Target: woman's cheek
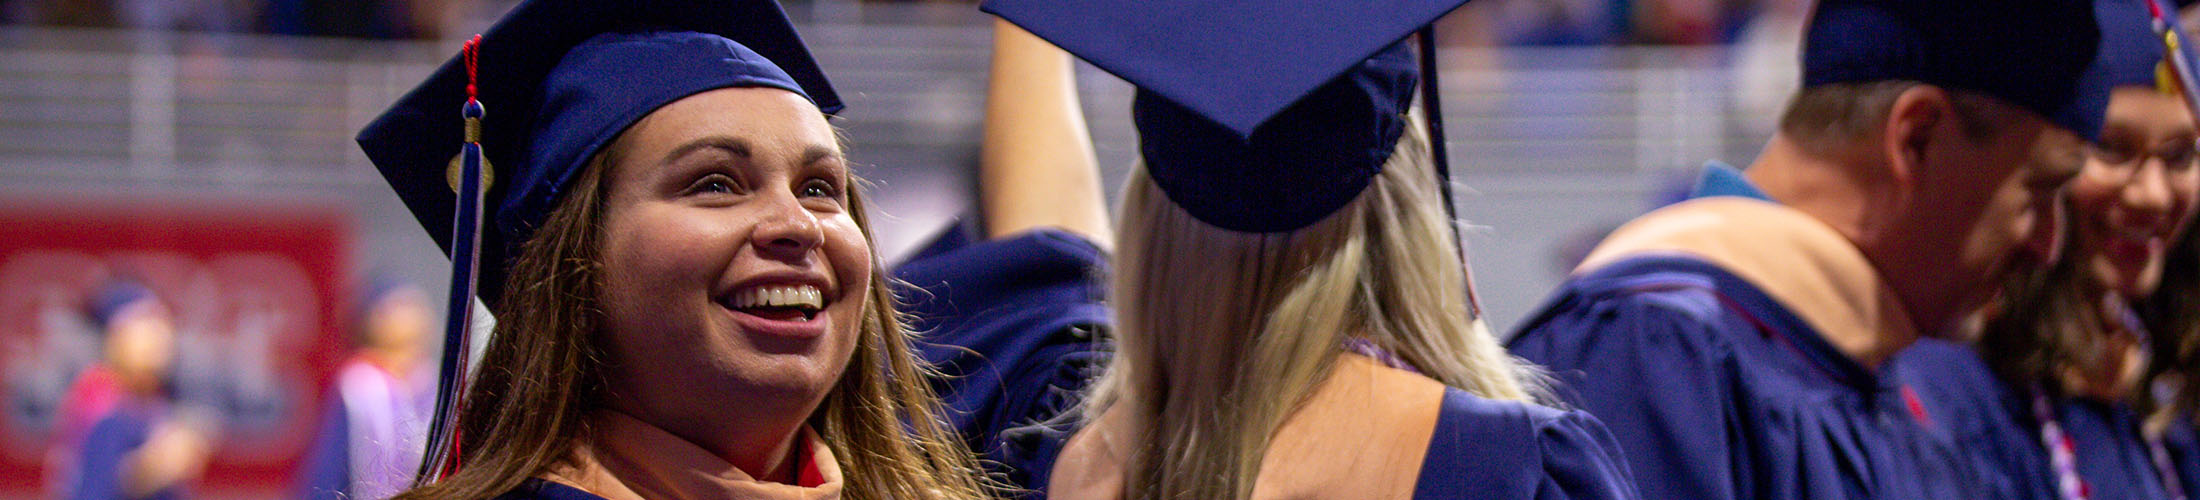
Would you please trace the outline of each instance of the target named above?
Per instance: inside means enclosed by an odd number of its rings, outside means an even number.
[[[845,214],[839,214],[822,221],[826,234],[825,255],[844,291],[843,296],[860,298],[867,295],[872,269],[870,245],[851,217]]]

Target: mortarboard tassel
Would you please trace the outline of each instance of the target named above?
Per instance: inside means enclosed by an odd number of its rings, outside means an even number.
[[[1437,49],[1433,22],[1420,28],[1417,36],[1420,55],[1421,91],[1429,138],[1429,146],[1438,180],[1447,220],[1453,231],[1456,246],[1461,253],[1458,258],[1465,259],[1465,243],[1457,215],[1451,171],[1448,165],[1448,155],[1439,96]],[[1472,278],[1471,266],[1463,266],[1466,276],[1465,285],[1468,310],[1472,318],[1478,320],[1482,319],[1482,312]]]
[[[2185,50],[2180,28],[2169,13],[2175,10],[2165,8],[2156,0],[2144,0],[2153,19],[2152,27],[2160,37],[2165,49],[2165,60],[2156,65],[2156,89],[2179,96],[2193,116],[2200,117],[2200,95],[2192,85],[2196,81],[2192,55]],[[2148,447],[2150,462],[2163,479],[2171,500],[2185,500],[2188,496],[2180,482],[2172,480],[2178,477],[2160,436],[2154,433],[2142,433]]]
[[[482,125],[485,109],[478,98],[478,54],[481,37],[477,35],[465,43],[462,55],[468,76],[467,99],[462,108],[465,135],[460,154],[447,169],[447,175],[456,196],[451,242],[452,277],[435,410],[422,463],[417,476],[418,484],[429,484],[456,472],[460,464],[458,421],[468,368],[473,298],[476,294],[483,199],[488,186],[490,172],[481,149]]]
[[[2166,87],[2174,85],[2187,107],[2196,117],[2200,117],[2200,89],[2195,89],[2193,84],[2196,80],[2193,57],[2185,48],[2179,28],[2158,0],[2142,0],[2147,3],[2148,9],[2153,19],[2153,28],[2161,36],[2165,49],[2170,76],[2174,76],[2174,81],[2168,82],[2157,81],[2157,87]]]

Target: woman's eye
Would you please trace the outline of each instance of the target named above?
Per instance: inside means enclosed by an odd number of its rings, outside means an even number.
[[[2092,148],[2090,152],[2096,160],[2109,165],[2121,165],[2129,162],[2138,155],[2130,152],[2134,149],[2127,145],[2113,142]]]
[[[834,184],[822,179],[810,179],[802,184],[799,192],[801,196],[809,197],[838,198],[839,190]]]
[[[2200,165],[2200,151],[2196,151],[2197,141],[2187,139],[2169,141],[2156,152],[2156,156],[2163,161],[2166,169],[2172,171],[2189,171]]]
[[[2165,167],[2173,171],[2189,170],[2195,167],[2196,160],[2200,158],[2193,149],[2177,149],[2156,154],[2164,163]]]
[[[696,181],[688,191],[697,194],[728,194],[736,191],[736,186],[732,179],[721,174],[710,174]]]

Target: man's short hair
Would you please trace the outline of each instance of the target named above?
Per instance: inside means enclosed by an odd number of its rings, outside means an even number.
[[[1799,91],[1790,102],[1779,123],[1779,131],[1813,152],[1827,152],[1871,136],[1886,122],[1896,99],[1905,92],[1924,83],[1906,80],[1832,83],[1813,86]],[[1954,113],[1967,136],[1976,141],[1986,141],[2000,134],[2019,110],[2012,105],[1982,94],[1957,90],[1947,90]]]

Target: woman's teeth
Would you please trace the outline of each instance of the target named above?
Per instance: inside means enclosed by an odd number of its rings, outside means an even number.
[[[824,305],[822,292],[812,285],[793,285],[791,286],[768,286],[752,288],[737,292],[732,301],[735,308],[784,307],[811,310],[820,310]]]

